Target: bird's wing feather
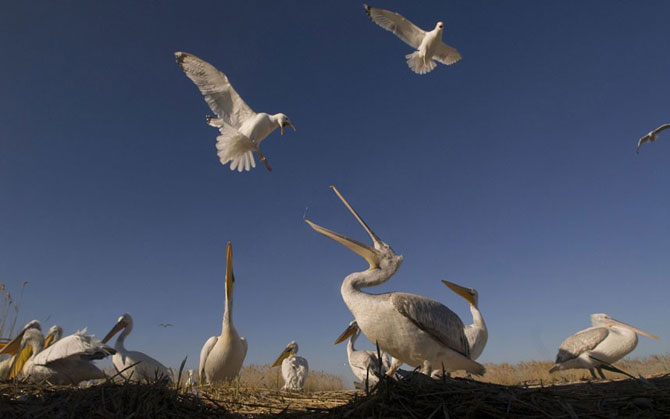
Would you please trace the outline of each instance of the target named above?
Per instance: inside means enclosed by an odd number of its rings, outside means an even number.
[[[296,357],[295,362],[296,360],[296,376],[298,384],[301,388],[304,387],[308,374],[309,368],[308,363],[306,359],[301,357]]]
[[[372,376],[373,375],[379,378],[380,367],[378,357],[370,351],[363,351],[359,350],[352,352],[349,358],[350,365],[354,366],[361,369],[363,372],[363,376],[358,378],[364,379],[366,372],[369,367],[369,375]],[[382,368],[382,375],[385,371]]]
[[[367,14],[373,22],[385,29],[393,33],[406,43],[414,48],[419,48],[422,41],[425,36],[426,32],[419,28],[400,14],[387,10],[364,5]]]
[[[76,357],[89,360],[102,358],[114,352],[114,351],[90,335],[85,335],[82,331],[75,334],[67,336],[57,341],[44,350],[40,352],[34,357],[33,361],[35,365],[47,365],[52,362],[65,359],[71,357]]]
[[[204,369],[206,360],[209,353],[216,343],[219,337],[215,336],[212,336],[206,341],[201,350],[200,356],[199,369],[199,375],[200,379],[204,384]]]
[[[666,124],[664,124],[660,126],[656,129],[655,128],[654,133],[658,133],[666,129],[670,128],[670,123]]]
[[[459,52],[454,48],[442,42],[439,42],[433,54],[433,58],[438,61],[446,65],[450,65],[458,62],[462,58]]]
[[[217,116],[236,128],[240,127],[244,121],[254,116],[255,112],[250,108],[233,88],[226,75],[207,62],[189,53],[181,52],[176,52],[175,55],[178,63],[189,78],[193,81],[204,96],[205,100],[211,109]]]
[[[556,363],[562,363],[572,359],[576,358],[584,352],[592,350],[606,338],[609,332],[607,328],[603,327],[592,327],[579,332],[565,339],[561,344],[556,359]]]
[[[464,325],[461,319],[452,311],[442,304],[434,300],[424,297],[406,293],[392,293],[390,300],[397,311],[414,323],[421,329],[428,334],[451,349],[469,358],[469,348],[467,339],[464,332]]]
[[[255,162],[252,151],[258,150],[258,146],[250,139],[246,136],[242,134],[233,127],[224,123],[219,129],[221,134],[217,138],[216,148],[221,164],[225,165],[230,161],[230,169],[240,171],[245,170],[249,171],[251,168],[255,168]]]

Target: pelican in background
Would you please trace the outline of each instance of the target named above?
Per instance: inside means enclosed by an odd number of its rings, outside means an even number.
[[[183,52],[175,52],[177,63],[203,94],[208,105],[218,118],[207,116],[206,120],[209,125],[218,128],[220,132],[216,146],[221,163],[224,165],[230,162],[230,169],[240,172],[256,167],[252,152],[256,152],[268,171],[272,170],[266,158],[260,151],[260,143],[279,127],[282,136],[286,126],[291,127],[295,132],[295,128],[286,115],[282,113],[272,115],[265,113],[256,113],[249,107],[234,89],[225,74],[221,72],[209,63],[189,53]]]
[[[660,132],[666,129],[670,128],[670,123],[668,124],[664,124],[655,129],[639,139],[637,146],[637,152],[639,155],[639,151],[642,144],[646,142],[654,142],[656,139],[656,135]]]
[[[441,367],[448,371],[463,370],[479,375],[484,374],[486,368],[471,359],[468,342],[464,332],[464,324],[456,314],[439,302],[422,296],[399,292],[379,294],[371,294],[361,291],[361,288],[376,286],[386,282],[398,269],[403,259],[402,255],[396,255],[394,251],[374,233],[334,186],[331,186],[340,199],[364,228],[374,243],[372,247],[317,225],[308,220],[304,220],[316,231],[348,248],[366,260],[370,264],[366,271],[352,273],[345,278],[341,286],[341,293],[345,303],[353,315],[359,327],[369,340],[375,343],[385,352],[393,357],[392,364],[386,374],[392,377],[403,362],[413,367],[422,366],[424,372],[430,373],[432,366]]]
[[[296,355],[298,351],[298,346],[295,341],[291,341],[282,352],[271,367],[281,365],[282,376],[284,380],[284,385],[281,390],[298,391],[302,391],[305,385],[309,369],[308,363],[306,359]]]
[[[232,245],[228,241],[227,248],[227,261],[225,279],[225,306],[222,325],[221,336],[211,336],[201,349],[199,369],[199,375],[202,383],[210,383],[231,380],[238,375],[247,353],[248,344],[245,338],[240,337],[233,324],[233,292],[235,281],[232,259]]]
[[[27,379],[34,382],[43,382],[47,381],[53,384],[77,384],[83,381],[106,378],[105,374],[93,364],[93,360],[104,358],[114,353],[113,349],[96,340],[90,335],[85,335],[85,329],[52,343],[45,349],[45,340],[40,330],[36,328],[30,328],[23,333],[20,353],[16,358],[9,376],[10,379],[14,378]]]
[[[377,352],[372,350],[355,350],[354,345],[361,332],[355,320],[353,320],[341,335],[335,340],[334,344],[338,344],[350,337],[347,347],[348,362],[353,373],[365,386],[366,380],[369,386],[373,386],[377,384],[381,378],[380,372],[383,375],[390,367],[387,357],[381,352],[382,361],[380,362]]]
[[[634,350],[638,342],[637,334],[655,339],[659,338],[646,332],[612,318],[606,314],[599,313],[590,315],[592,327],[578,332],[561,342],[554,366],[548,372],[572,369],[589,369],[593,378],[597,378],[594,369],[598,371],[601,378],[606,378],[601,368],[610,366]]]
[[[44,343],[44,349],[48,348],[48,347],[61,339],[63,332],[62,326],[54,325],[48,330]]]
[[[9,358],[0,361],[0,380],[8,378],[16,357],[16,355],[20,353],[23,335],[29,329],[34,328],[41,331],[41,323],[37,320],[32,320],[25,325],[21,332],[11,340],[4,345],[0,351],[0,355],[10,355]]]
[[[441,280],[445,285],[458,295],[465,299],[470,305],[470,309],[473,319],[473,324],[465,326],[465,333],[470,350],[470,359],[475,360],[481,355],[487,342],[488,336],[487,328],[482,316],[478,308],[478,292],[473,288],[467,288],[445,280]]]
[[[129,313],[125,313],[118,318],[117,322],[109,332],[102,340],[102,343],[106,343],[117,333],[122,330],[115,343],[114,348],[116,352],[111,359],[114,366],[121,374],[125,379],[136,381],[144,381],[151,382],[164,379],[171,382],[171,378],[167,368],[158,361],[148,355],[138,351],[129,351],[124,347],[125,339],[131,332],[133,328],[133,319]]]

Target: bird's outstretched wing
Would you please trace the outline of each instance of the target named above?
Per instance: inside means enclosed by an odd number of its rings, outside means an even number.
[[[441,63],[446,65],[450,65],[455,63],[461,60],[461,56],[459,52],[454,48],[440,41],[433,55],[433,58]]]
[[[228,124],[235,128],[239,128],[243,122],[255,115],[255,113],[244,101],[234,89],[225,75],[210,64],[194,55],[184,52],[176,52],[175,55],[177,62],[186,74],[195,84],[204,96],[205,100],[214,113]]]
[[[559,364],[578,357],[584,352],[592,350],[606,338],[609,332],[606,327],[591,327],[575,334],[565,339],[561,344],[556,359],[555,363]]]
[[[401,15],[391,11],[383,9],[371,7],[364,3],[365,11],[372,21],[383,28],[393,33],[406,43],[416,49],[419,47],[426,33]]]
[[[651,133],[642,137],[638,140],[636,152],[639,153],[639,151],[642,145],[643,144],[649,140],[651,136]]]
[[[209,353],[216,343],[219,337],[215,336],[212,336],[206,341],[201,350],[200,356],[199,369],[199,378],[201,383],[205,384],[205,376],[204,372],[205,364],[207,357]]]
[[[44,350],[38,353],[33,359],[34,364],[39,365],[47,365],[52,362],[72,357],[89,360],[97,359],[101,359],[115,352],[112,348],[106,346],[96,339],[89,335],[85,335],[82,331],[77,333],[63,338],[57,341]]]
[[[660,126],[653,131],[654,134],[657,134],[662,131],[670,128],[670,123],[666,124],[664,124]]]
[[[422,330],[449,348],[469,358],[469,347],[467,339],[464,332],[464,325],[461,319],[452,311],[442,304],[434,300],[424,297],[406,293],[402,293],[396,292],[391,294],[390,300],[395,308],[402,314],[415,324]]]

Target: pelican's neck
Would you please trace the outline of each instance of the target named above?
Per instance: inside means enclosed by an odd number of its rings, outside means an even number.
[[[356,332],[358,333],[355,333],[351,336],[347,345],[347,352],[350,357],[355,350],[354,345],[360,334],[360,332]]]
[[[124,329],[118,337],[115,343],[114,348],[118,351],[122,351],[126,350],[124,345],[125,339],[131,332],[133,327],[132,323],[129,323]]]
[[[232,295],[229,299],[227,291],[226,293],[225,306],[223,319],[222,326],[222,332],[229,329],[233,326],[233,318],[232,320],[233,312],[233,302]]]
[[[365,307],[367,302],[378,297],[377,295],[364,292],[360,288],[377,286],[389,280],[392,275],[396,272],[398,265],[392,265],[392,267],[384,269],[379,268],[371,269],[361,272],[355,272],[347,276],[344,280],[341,286],[341,294],[345,303],[356,319],[356,307]]]
[[[486,325],[482,316],[479,310],[476,306],[471,304],[470,306],[470,310],[473,318],[473,326],[477,327],[478,328],[486,330]]]

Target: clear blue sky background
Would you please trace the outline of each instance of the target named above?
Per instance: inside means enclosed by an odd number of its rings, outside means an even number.
[[[26,1],[6,3],[0,18],[0,280],[13,291],[28,280],[20,323],[36,318],[62,324],[68,334],[84,326],[101,338],[124,311],[132,313],[137,324],[126,344],[175,366],[186,354],[195,368],[202,343],[220,330],[224,295],[225,244],[233,241],[236,278],[235,325],[250,343],[246,363],[270,363],[290,340],[296,340],[312,367],[350,378],[344,347],[331,344],[352,318],[338,292],[343,277],[366,266],[360,257],[309,229],[302,217],[364,241],[368,238],[327,186],[335,183],[383,240],[406,258],[401,270],[385,285],[371,291],[407,291],[439,299],[470,322],[468,305],[440,283],[441,278],[477,288],[490,335],[482,362],[508,362],[553,358],[561,339],[589,325],[588,314],[601,311],[661,336],[660,342],[642,338],[635,355],[669,352],[670,232],[670,139],[667,134],[635,155],[636,139],[670,119],[669,3],[664,1],[465,1],[431,2],[379,2],[373,5],[398,11],[425,29],[445,20],[445,40],[460,50],[464,60],[424,76],[413,75],[403,60],[411,48],[368,20],[359,1],[333,2],[125,2]],[[262,146],[274,169],[240,174],[220,165],[214,147],[217,131],[203,122],[209,110],[198,91],[174,62],[174,51],[193,52],[225,72],[244,99],[257,111],[287,113],[299,131],[272,135]],[[174,328],[158,328],[160,322],[174,323]]]

